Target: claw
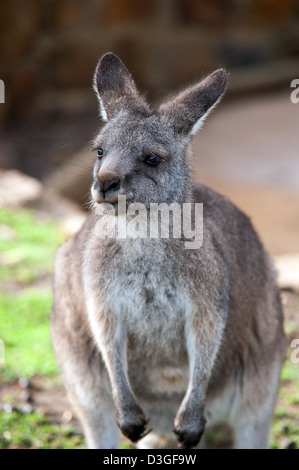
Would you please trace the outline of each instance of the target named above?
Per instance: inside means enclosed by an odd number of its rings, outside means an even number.
[[[147,429],[146,426],[147,426],[149,421],[145,418],[143,414],[139,413],[137,419],[133,421],[133,419],[131,422],[127,421],[124,426],[124,424],[117,423],[119,427],[123,434],[133,442],[135,443],[148,434],[151,430],[152,429]]]
[[[142,433],[141,434],[139,439],[143,438],[144,437],[149,434],[152,430],[151,428],[146,430]]]
[[[196,446],[200,440],[204,431],[204,428],[196,432],[191,432],[186,430],[184,431],[176,429],[173,429],[174,432],[176,436],[176,438],[179,448],[184,449],[191,449],[195,447],[197,447]]]

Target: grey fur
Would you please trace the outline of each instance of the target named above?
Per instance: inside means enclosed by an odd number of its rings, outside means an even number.
[[[140,447],[174,447],[177,441],[182,447],[196,447],[207,425],[223,418],[233,427],[235,434],[235,447],[267,448],[273,411],[278,391],[280,373],[285,354],[285,341],[281,306],[272,264],[248,218],[224,197],[207,187],[191,180],[189,142],[199,124],[220,99],[225,89],[226,73],[220,69],[153,111],[139,94],[129,72],[115,55],[107,54],[99,61],[94,82],[99,99],[102,116],[107,122],[94,141],[94,148],[103,148],[104,156],[95,162],[92,192],[94,206],[80,232],[60,248],[56,256],[54,287],[54,303],[51,321],[53,344],[70,399],[82,423],[89,448],[116,448],[119,444],[119,430]],[[196,250],[185,250],[182,239],[112,239],[98,237],[106,216],[99,218],[96,208],[107,201],[116,207],[117,195],[126,195],[129,202],[141,202],[148,208],[151,202],[199,202],[203,203],[204,219],[203,246]],[[159,155],[162,159],[156,168],[147,167],[143,160],[149,154]]]

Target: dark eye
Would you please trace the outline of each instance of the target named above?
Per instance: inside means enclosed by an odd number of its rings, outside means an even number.
[[[153,154],[146,156],[143,161],[147,166],[153,167],[157,167],[159,163],[163,160],[162,157],[155,155],[151,155]]]
[[[103,157],[103,155],[104,153],[102,148],[98,148],[97,151],[97,157],[99,158]]]

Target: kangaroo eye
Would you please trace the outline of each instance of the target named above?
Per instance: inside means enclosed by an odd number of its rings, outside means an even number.
[[[99,158],[103,157],[103,155],[104,153],[102,148],[98,148],[97,151],[97,157]]]
[[[143,162],[148,166],[153,167],[157,167],[159,163],[163,160],[162,157],[155,155],[148,155],[144,158]]]

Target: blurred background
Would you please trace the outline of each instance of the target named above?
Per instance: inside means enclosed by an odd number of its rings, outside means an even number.
[[[89,148],[90,142],[101,124],[98,115],[98,105],[92,89],[92,78],[98,60],[102,54],[111,51],[119,55],[133,76],[140,89],[155,106],[165,97],[200,79],[222,65],[229,71],[228,90],[223,100],[193,140],[194,177],[226,195],[250,216],[268,250],[275,260],[287,315],[290,338],[299,336],[299,104],[291,102],[291,81],[299,78],[299,3],[295,0],[89,0],[76,0],[2,0],[0,8],[0,78],[5,83],[5,103],[0,103],[0,208],[2,212],[0,223],[0,335],[8,348],[11,330],[4,331],[8,311],[20,314],[16,302],[11,307],[7,296],[1,299],[1,292],[14,296],[26,287],[49,288],[54,252],[63,239],[76,231],[84,219],[88,205],[93,155]],[[40,364],[30,367],[7,363],[4,378],[52,374],[56,367],[52,358],[46,368]],[[45,408],[58,418],[57,409],[49,409],[62,398],[61,410],[65,406],[60,389],[52,388]],[[295,434],[299,435],[298,386],[290,391],[294,416],[288,408],[287,415],[298,421]],[[31,313],[42,311],[38,302],[34,308],[36,299],[26,297],[20,304],[20,310],[25,302]],[[285,371],[285,387],[299,379],[298,368]],[[286,432],[273,446],[299,446]],[[51,307],[51,294],[47,294],[43,308],[46,316]],[[3,446],[11,446],[8,428]],[[27,390],[30,385],[18,384],[19,390]],[[45,328],[48,332],[48,317],[44,317]]]

